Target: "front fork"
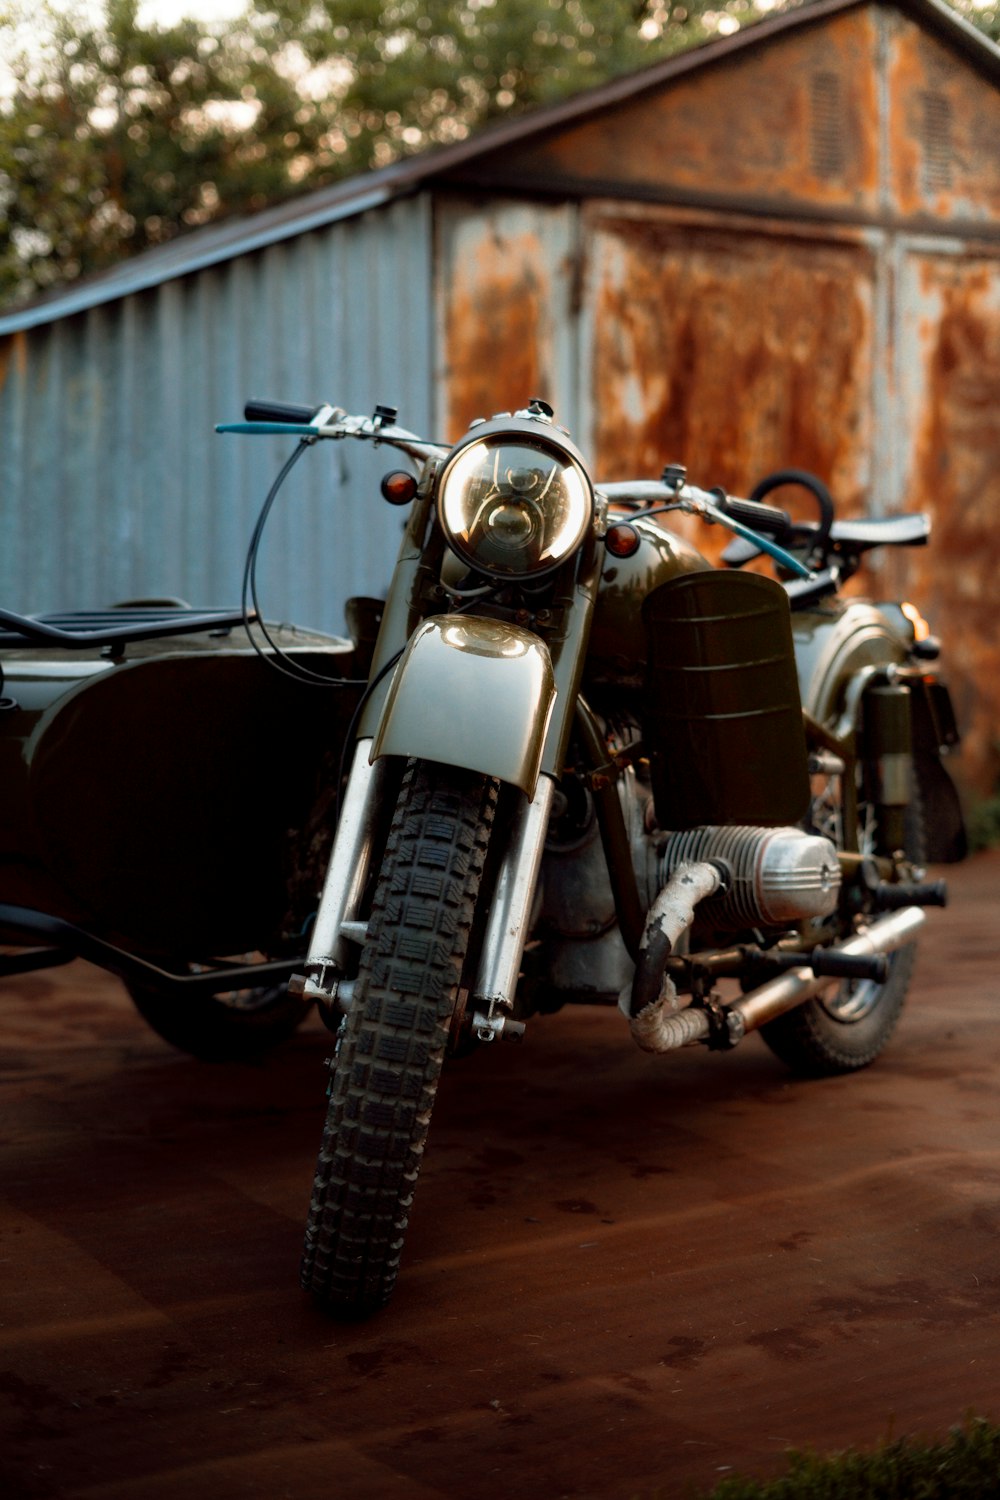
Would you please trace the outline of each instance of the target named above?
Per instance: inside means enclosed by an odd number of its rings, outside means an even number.
[[[374,859],[388,779],[386,759],[369,762],[372,740],[362,738],[357,745],[303,973],[295,975],[288,988],[329,1008],[347,1012],[353,1000],[355,981],[350,976],[349,947],[364,943],[368,925],[362,907]],[[524,1028],[510,1018],[543,852],[554,790],[553,778],[544,774],[539,776],[533,798],[519,797],[485,926],[477,975],[469,1000],[473,1035],[484,1042],[520,1035]]]

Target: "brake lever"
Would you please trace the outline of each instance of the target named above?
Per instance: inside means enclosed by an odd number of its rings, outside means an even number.
[[[814,573],[798,559],[768,538],[726,514],[709,494],[692,486],[685,485],[677,491],[677,499],[681,509],[722,525],[767,554],[784,568],[799,578],[812,580]]]

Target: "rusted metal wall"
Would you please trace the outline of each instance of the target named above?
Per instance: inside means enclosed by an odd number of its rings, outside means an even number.
[[[500,198],[487,200],[443,200],[437,210],[436,298],[440,320],[438,387],[442,431],[452,440],[460,436],[474,419],[522,407],[536,394],[554,403],[566,425],[577,424],[580,358],[574,282],[578,211],[571,205],[550,206]]]
[[[932,549],[908,554],[902,580],[946,639],[949,673],[957,689],[959,715],[966,734],[962,766],[973,784],[987,791],[1000,759],[1000,629],[997,624],[1000,569],[1000,261],[995,252],[977,255],[971,247],[951,255],[933,247],[909,247],[900,269],[901,326],[898,352],[900,408],[905,415],[909,466],[906,488],[908,506],[929,511],[933,520]]]
[[[594,383],[591,441],[602,472],[658,474],[665,461],[684,461],[698,481],[744,493],[768,471],[791,464],[828,475],[847,509],[858,510],[869,488],[873,418],[871,401],[876,257],[864,242],[789,234],[786,228],[699,223],[648,207],[626,212],[612,205],[596,205],[587,213],[590,260],[588,299]]]
[[[0,497],[8,538],[0,569],[4,601],[27,609],[100,601],[133,592],[184,592],[199,600],[231,596],[266,468],[277,462],[277,439],[255,448],[211,436],[212,419],[237,414],[245,394],[331,398],[358,407],[395,399],[406,424],[456,438],[472,419],[546,397],[606,478],[658,474],[665,461],[685,462],[696,480],[745,492],[766,470],[791,464],[816,470],[847,514],[930,509],[936,528],[931,550],[879,558],[863,581],[877,595],[909,588],[944,637],[967,737],[966,777],[985,791],[1000,767],[1000,634],[992,627],[993,585],[1000,563],[1000,56],[928,0],[820,0],[749,32],[676,59],[416,164],[396,164],[341,200],[309,199],[292,215],[194,236],[183,275],[169,255],[132,262],[113,297],[85,300],[0,340]],[[275,520],[268,553],[276,608],[335,629],[346,592],[382,587],[399,522],[364,503],[373,466],[338,449]],[[694,539],[715,557],[722,535],[692,524]]]
[[[830,484],[842,515],[928,509],[935,523],[931,549],[877,555],[860,584],[878,597],[909,591],[943,636],[967,740],[960,770],[969,786],[989,791],[1000,767],[1000,634],[992,624],[994,583],[1000,562],[1000,89],[966,57],[896,7],[871,5],[845,11],[735,54],[536,141],[476,163],[476,183],[438,209],[438,282],[444,350],[440,406],[455,427],[538,393],[552,401],[605,478],[657,475],[666,460],[686,463],[694,479],[745,493],[767,470],[790,465],[812,469]],[[691,525],[688,534],[714,558],[725,541],[716,532]],[[540,195],[534,204],[508,197],[516,187]]]
[[[642,198],[712,201],[731,207],[742,204],[820,206],[843,211],[875,210],[879,196],[878,137],[869,127],[879,111],[877,76],[871,64],[878,42],[879,11],[864,9],[772,41],[767,48],[723,60],[555,136],[548,141],[492,163],[493,173],[518,178],[527,186],[550,186],[555,182],[599,192],[609,186]]]

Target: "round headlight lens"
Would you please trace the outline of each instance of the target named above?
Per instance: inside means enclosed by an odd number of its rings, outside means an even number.
[[[450,546],[476,570],[502,578],[539,574],[554,568],[579,547],[590,523],[593,508],[590,484],[580,464],[554,444],[500,433],[481,438],[459,449],[444,470],[438,499],[441,521]]]

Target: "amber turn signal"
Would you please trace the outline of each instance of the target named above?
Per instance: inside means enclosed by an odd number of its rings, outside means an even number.
[[[613,555],[620,558],[626,558],[631,556],[638,550],[641,540],[639,533],[632,525],[625,523],[620,523],[609,528],[604,539],[607,550]]]
[[[381,493],[388,502],[394,505],[401,505],[408,504],[415,496],[418,486],[416,478],[405,470],[393,470],[384,475],[381,481]]]
[[[913,629],[915,641],[919,643],[929,638],[931,633],[929,624],[914,604],[908,601],[903,601],[900,606],[902,613],[909,621]]]

